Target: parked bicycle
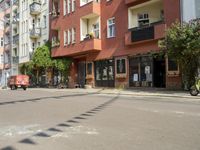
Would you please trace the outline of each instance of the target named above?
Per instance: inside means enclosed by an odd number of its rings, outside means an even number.
[[[197,96],[199,94],[200,90],[200,77],[196,78],[195,84],[190,88],[190,94],[193,96]]]

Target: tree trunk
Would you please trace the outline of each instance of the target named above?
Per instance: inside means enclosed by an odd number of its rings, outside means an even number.
[[[36,72],[37,82],[37,86],[39,83],[39,69],[37,67],[37,74]]]

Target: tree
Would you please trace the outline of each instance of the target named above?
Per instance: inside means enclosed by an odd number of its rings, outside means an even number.
[[[63,58],[65,57],[61,58],[58,58],[54,59],[55,68],[61,73],[61,81],[62,83],[66,81],[67,80],[67,76],[68,76],[71,63],[71,59],[67,58]]]
[[[159,46],[161,49],[166,50],[168,56],[177,60],[183,76],[183,80],[185,84],[188,88],[193,84],[195,80],[195,75],[196,77],[198,72],[198,68],[200,65],[200,23],[199,19],[194,21],[189,22],[191,23],[182,23],[182,24],[178,22],[174,23],[166,32],[166,38],[163,40],[159,41]]]
[[[53,66],[51,55],[49,47],[46,43],[45,45],[42,46],[37,48],[35,51],[33,55],[32,62],[34,67],[37,71],[36,75],[37,79],[37,85],[39,82],[39,72],[43,69],[44,69],[46,73],[47,69]]]

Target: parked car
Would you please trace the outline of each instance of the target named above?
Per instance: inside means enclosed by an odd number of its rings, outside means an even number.
[[[16,76],[11,76],[8,80],[8,87],[10,87],[12,91],[13,90],[14,90],[18,88],[23,88],[25,91],[29,85],[29,76],[25,75],[14,75]]]

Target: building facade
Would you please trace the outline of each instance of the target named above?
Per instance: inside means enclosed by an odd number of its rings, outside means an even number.
[[[11,13],[10,0],[2,0],[0,3],[0,40],[1,38],[0,47],[0,86],[6,86],[7,82],[7,78],[8,78],[10,74],[11,62],[11,45],[10,47],[11,41],[11,33],[10,14]]]
[[[12,30],[12,60],[12,75],[15,75],[20,73],[19,69],[21,64],[25,63],[31,60],[33,54],[36,48],[44,44],[48,41],[49,35],[49,5],[47,0],[39,1],[41,0],[14,0],[12,4],[12,16],[11,21],[13,25]]]
[[[200,1],[198,0],[189,0],[191,1],[185,0],[181,0],[181,18],[183,22],[189,22],[191,20],[195,19],[200,18]]]
[[[53,0],[50,2],[51,26],[52,53],[52,57],[69,57],[73,59],[73,61],[70,72],[69,82],[69,86],[74,87],[74,85],[78,85],[82,87],[85,85],[104,87],[156,87],[179,88],[181,87],[181,80],[179,68],[175,61],[163,55],[158,47],[158,40],[165,38],[165,31],[171,24],[177,20],[180,20],[180,0],[94,0],[87,1],[83,0]]]

